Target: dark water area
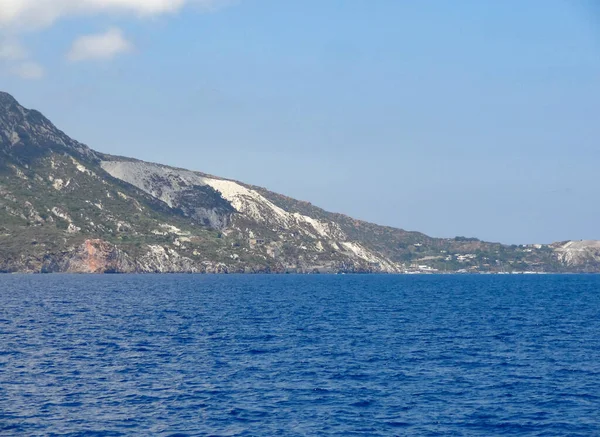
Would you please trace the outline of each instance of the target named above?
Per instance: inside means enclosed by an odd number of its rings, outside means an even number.
[[[508,435],[547,436],[600,436],[600,276],[162,276],[55,276],[0,276],[0,436],[348,436],[485,436]]]

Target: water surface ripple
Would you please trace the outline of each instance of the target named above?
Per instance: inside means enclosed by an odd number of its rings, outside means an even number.
[[[499,276],[189,276],[9,276],[0,276],[0,435],[55,436],[317,436],[472,435],[585,436],[600,435],[600,276],[503,277]]]

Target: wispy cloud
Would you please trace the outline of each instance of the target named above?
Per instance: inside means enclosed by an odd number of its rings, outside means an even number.
[[[67,59],[73,62],[92,60],[108,60],[114,58],[115,56],[129,52],[133,50],[133,44],[126,39],[120,29],[116,28],[112,28],[103,33],[88,35],[80,37],[74,41],[70,50],[67,55]]]
[[[41,79],[44,75],[44,69],[38,64],[30,60],[30,57],[28,52],[18,41],[13,38],[9,39],[0,39],[0,67],[5,70],[10,74],[25,79]]]
[[[37,63],[32,61],[27,61],[21,63],[13,64],[10,68],[10,72],[14,75],[19,77],[23,79],[31,80],[35,80],[40,79],[44,77],[45,72],[43,67]]]
[[[7,39],[5,40],[0,40],[0,61],[18,61],[26,59],[28,56],[28,52],[18,41],[14,40]]]

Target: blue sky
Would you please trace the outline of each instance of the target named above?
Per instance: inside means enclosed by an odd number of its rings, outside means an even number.
[[[0,16],[0,89],[10,92],[26,106],[37,108],[73,137],[98,150],[198,170],[255,184],[358,218],[442,237],[464,235],[508,243],[542,243],[570,239],[600,239],[600,183],[600,8],[585,0],[476,1],[324,0],[195,0],[165,3],[155,0],[156,10],[140,10],[136,0],[112,0],[113,7],[98,6],[105,0],[86,0],[90,7],[69,9],[72,0],[62,0],[62,12],[44,11],[31,0],[4,0],[15,5],[13,16]]]

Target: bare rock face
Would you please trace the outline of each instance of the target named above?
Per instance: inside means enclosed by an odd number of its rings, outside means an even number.
[[[192,259],[182,256],[175,250],[170,248],[158,245],[148,246],[148,252],[137,260],[137,271],[143,272],[164,273],[170,273],[187,272],[194,273],[201,272]]]
[[[600,241],[588,240],[583,240],[579,241],[569,241],[565,243],[556,244],[554,249],[560,262],[568,266],[575,267],[592,267],[600,263]]]
[[[48,273],[54,272],[96,274],[101,273],[227,273],[229,269],[226,265],[210,263],[199,264],[189,258],[182,256],[175,251],[158,245],[148,246],[145,254],[134,259],[115,245],[99,239],[87,240],[73,250],[65,253],[58,257],[48,259],[43,271]]]
[[[85,273],[111,273],[120,272],[127,273],[136,271],[135,263],[131,261],[130,257],[115,246],[99,239],[87,240],[71,252],[64,253],[64,256],[58,259],[50,259],[43,271],[48,272]]]

